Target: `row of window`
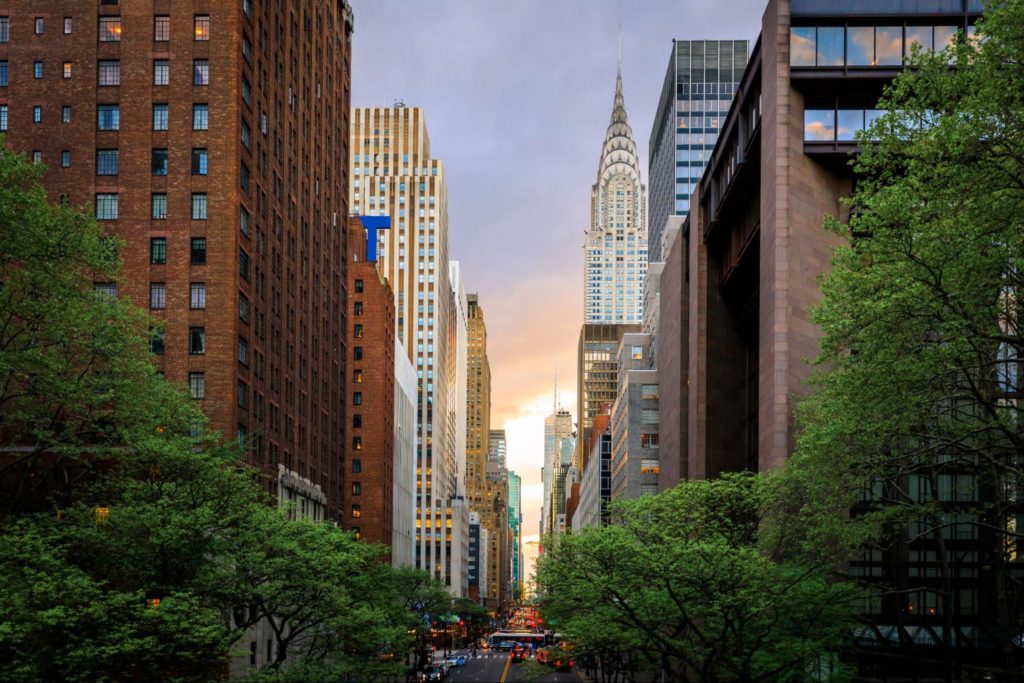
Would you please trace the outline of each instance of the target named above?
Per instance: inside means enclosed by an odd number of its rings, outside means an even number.
[[[109,176],[119,175],[120,167],[120,160],[119,149],[96,149],[96,175]],[[153,176],[167,176],[169,171],[169,150],[165,148],[154,148],[151,153],[151,168]],[[204,148],[193,148],[191,155],[191,175],[208,175],[208,150]],[[62,166],[66,167],[69,163],[64,163],[62,155]]]
[[[166,283],[162,282],[151,282],[150,287],[149,306],[151,310],[163,310],[166,308],[167,296],[167,290]],[[189,307],[193,310],[202,310],[206,308],[206,283],[190,283],[189,288]]]
[[[900,66],[912,53],[915,45],[925,52],[940,51],[953,44],[958,31],[959,26],[821,26],[817,27],[792,27],[790,42],[790,66]],[[974,35],[974,26],[968,27],[968,35]]]
[[[190,241],[190,265],[205,265],[207,261],[207,241],[206,237],[192,237]],[[150,263],[154,265],[163,265],[167,263],[167,238],[163,237],[153,237],[150,241]]]
[[[96,193],[95,198],[95,216],[97,220],[117,220],[119,216],[119,193]],[[191,193],[191,220],[207,220],[208,198],[206,193]],[[151,198],[151,218],[160,220],[167,219],[167,193],[152,193]]]
[[[98,17],[98,42],[120,42],[123,30],[121,17],[116,15],[106,15]],[[206,14],[198,14],[193,16],[193,36],[195,41],[210,41],[210,16]],[[154,19],[154,42],[168,42],[170,38],[170,15],[156,15]],[[0,19],[0,43],[10,42],[10,18],[3,15]],[[33,21],[34,35],[41,35],[45,34],[45,17],[34,17]],[[63,33],[67,35],[73,33],[73,18],[65,16],[63,20]]]
[[[97,130],[104,131],[116,131],[120,129],[120,106],[116,104],[98,104],[97,109]],[[205,103],[194,103],[192,107],[192,130],[197,131],[207,131],[209,126],[209,105]],[[154,103],[153,108],[153,131],[167,131],[169,126],[169,105],[165,103]],[[0,131],[6,131],[8,127],[9,108],[7,104],[0,104]],[[61,123],[66,124],[70,123],[72,118],[72,105],[62,105]],[[43,113],[43,107],[36,104],[33,108],[33,123],[42,123]]]
[[[120,60],[105,59],[97,61],[97,86],[119,86],[121,82],[121,75]],[[192,81],[195,86],[209,86],[209,59],[202,58],[193,60]],[[159,59],[154,61],[154,85],[169,85],[169,60]],[[71,62],[65,62],[66,79],[70,77],[71,69]],[[35,62],[39,69],[37,78],[42,78],[42,62]]]

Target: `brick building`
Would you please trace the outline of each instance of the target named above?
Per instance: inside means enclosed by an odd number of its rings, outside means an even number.
[[[350,445],[344,465],[343,528],[354,531],[361,537],[371,542],[391,546],[393,541],[394,517],[395,454],[394,449],[395,382],[395,317],[394,294],[390,285],[378,269],[374,250],[367,248],[367,235],[360,218],[351,216],[348,220],[348,334],[347,347],[349,375],[349,423]]]
[[[279,492],[279,466],[326,494],[328,518],[337,519],[343,434],[346,215],[352,12],[345,0],[280,4],[248,0],[121,2],[110,0],[68,2],[13,0],[0,9],[0,126],[10,146],[48,165],[45,181],[52,197],[90,205],[105,228],[122,241],[123,280],[96,285],[144,306],[163,323],[163,334],[154,344],[157,365],[169,380],[187,386],[220,434],[246,442],[249,461],[263,469],[267,491]]]

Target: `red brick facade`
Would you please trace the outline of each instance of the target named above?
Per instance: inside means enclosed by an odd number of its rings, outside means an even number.
[[[379,272],[376,263],[366,261],[366,235],[358,217],[348,218],[348,308],[349,428],[351,442],[344,465],[343,528],[356,531],[364,540],[391,546],[393,537],[395,354],[396,320],[393,289]]]
[[[250,461],[265,471],[267,490],[275,491],[279,463],[321,486],[328,499],[328,517],[337,518],[343,448],[345,273],[351,12],[345,1],[310,0],[282,4],[249,0],[154,0],[150,2],[13,0],[0,9],[0,24],[7,19],[9,41],[0,25],[0,59],[8,69],[7,85],[0,85],[0,120],[12,148],[37,155],[48,167],[46,182],[53,199],[65,194],[73,204],[95,203],[104,225],[123,242],[124,273],[117,292],[150,309],[164,323],[166,336],[156,361],[169,380],[191,386],[214,427],[226,438],[244,437]]]

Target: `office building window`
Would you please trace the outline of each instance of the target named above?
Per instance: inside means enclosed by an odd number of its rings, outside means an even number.
[[[9,42],[9,17],[3,15],[0,19],[0,43],[5,43]]]
[[[353,414],[352,425],[353,428],[362,428],[362,418],[361,414],[355,413],[357,414]]]
[[[66,124],[71,122],[71,118],[72,110],[71,106],[66,105],[62,107],[62,123]]]
[[[193,399],[201,399],[205,398],[205,376],[203,372],[188,372],[188,384],[190,397]]]
[[[250,189],[250,172],[248,166],[242,162],[240,170],[240,183],[242,190],[248,193]]]
[[[363,302],[359,301],[354,303],[354,315],[363,315]]]
[[[248,366],[248,341],[243,337],[239,337],[238,342],[238,362],[244,366]]]
[[[42,107],[38,105],[33,107],[33,123],[37,124],[42,122]]]
[[[192,153],[192,175],[207,175],[208,169],[207,165],[208,161],[208,153],[206,148],[193,148]]]
[[[166,193],[153,193],[151,196],[151,218],[157,220],[163,220],[167,218],[167,197]]]
[[[657,399],[659,396],[659,385],[655,384],[643,384],[641,387],[641,398],[646,399]]]
[[[158,15],[154,17],[154,41],[160,42],[169,41],[170,31],[170,17],[167,15]]]
[[[163,310],[166,306],[166,287],[165,283],[150,283],[150,308],[154,310]]]
[[[116,220],[118,217],[118,193],[99,193],[95,195],[95,211],[97,220]]]
[[[208,41],[210,38],[210,19],[209,15],[194,15],[194,39],[197,41]]]
[[[249,302],[246,296],[240,292],[239,295],[239,319],[242,321],[247,323],[249,319]]]
[[[36,35],[42,35],[44,32],[44,19],[40,17],[36,17],[34,20],[34,31]]]
[[[115,149],[98,149],[96,152],[96,175],[115,176],[119,174],[119,150]]]
[[[42,159],[40,150],[32,150],[31,156],[33,163],[41,163]]]
[[[158,265],[166,264],[167,248],[167,238],[159,237],[150,239],[150,254],[151,264]]]
[[[239,275],[248,282],[249,276],[249,254],[243,249],[239,249]]]
[[[70,79],[72,75],[72,62],[68,61],[64,61],[62,67],[62,77],[65,79]]]
[[[363,293],[364,289],[364,281],[361,279],[356,279],[354,283],[354,287],[355,293]]]
[[[73,22],[72,17],[63,17],[63,34],[72,34]]]
[[[361,495],[361,482],[353,482],[351,487],[352,495]]]
[[[98,86],[116,86],[120,84],[120,64],[119,60],[98,60]]]
[[[44,74],[43,72],[44,70],[43,61],[35,61],[33,64],[33,75],[34,79],[42,79]]]
[[[207,245],[205,237],[192,237],[190,245],[190,261],[191,265],[202,265],[206,264],[206,253]]]
[[[249,213],[243,205],[240,209],[240,230],[244,235],[249,236],[249,221],[250,217]]]
[[[120,42],[122,29],[120,16],[99,16],[99,42]]]
[[[165,352],[165,332],[161,329],[156,329],[152,331],[151,340],[151,352],[156,355],[163,355]]]
[[[353,392],[353,405],[362,405],[362,392]]]
[[[353,360],[363,360],[363,347],[359,346],[355,346],[353,350]]]
[[[659,446],[659,434],[641,434],[641,448],[648,449],[657,449]]]
[[[61,155],[61,167],[66,168],[70,167],[70,150],[62,150]]]
[[[116,283],[110,282],[106,282],[104,283],[95,283],[94,286],[95,291],[111,297],[117,297],[117,288]]]
[[[193,83],[197,86],[204,86],[209,85],[209,63],[207,59],[195,59],[193,66]]]
[[[191,200],[191,218],[194,220],[207,220],[207,197],[206,193],[193,193]]]
[[[97,109],[97,118],[98,130],[119,130],[119,105],[115,104],[100,104]]]
[[[165,86],[169,84],[169,60],[161,59],[153,61],[153,84],[156,86]]]
[[[351,509],[351,516],[354,518],[361,518],[361,506],[358,504],[352,504]]]
[[[0,107],[0,131],[4,131],[4,132],[8,130],[8,105],[2,104]]]
[[[193,124],[193,130],[208,130],[209,114],[209,105],[205,103],[193,104],[192,118]]]
[[[152,175],[157,176],[165,176],[168,174],[169,162],[169,156],[168,149],[164,148],[152,149],[151,156],[151,165]]]
[[[656,409],[648,409],[644,408],[646,409],[642,409],[642,422],[645,424],[655,424],[655,425],[659,423],[659,411]]]
[[[237,404],[239,408],[246,409],[248,408],[248,386],[243,380],[237,380]]]
[[[352,473],[361,473],[361,459],[352,459],[352,470],[351,468]]]
[[[190,283],[190,309],[197,310],[201,310],[206,308],[206,290],[205,283]]]
[[[168,104],[164,103],[155,103],[153,106],[153,131],[164,131],[168,130],[169,115]]]
[[[358,451],[362,449],[362,441],[360,436],[355,436],[352,440],[352,451]]]
[[[355,369],[353,372],[353,383],[363,383],[363,371],[360,369]]]
[[[0,61],[0,86],[5,87],[9,86],[9,69],[7,60],[2,60],[4,61]]]
[[[364,334],[363,324],[355,324],[353,330],[353,334],[355,338],[363,338]]]

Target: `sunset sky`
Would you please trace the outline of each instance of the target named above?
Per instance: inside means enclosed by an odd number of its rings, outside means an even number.
[[[451,254],[461,262],[468,292],[478,292],[487,323],[493,394],[492,427],[507,429],[509,467],[523,478],[524,541],[536,541],[540,516],[544,417],[552,411],[555,365],[561,402],[576,414],[576,348],[582,318],[583,236],[589,226],[590,194],[613,101],[617,34],[621,23],[624,90],[627,109],[646,179],[648,140],[674,39],[748,39],[754,45],[765,0],[459,0],[352,0],[355,14],[353,86],[353,106],[392,106],[396,100],[424,108],[434,157],[444,161],[448,184]],[[537,553],[535,543],[523,547],[530,559]]]

